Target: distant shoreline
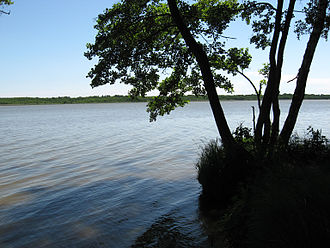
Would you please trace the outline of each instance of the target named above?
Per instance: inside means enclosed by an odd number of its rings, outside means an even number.
[[[0,106],[13,105],[38,105],[61,104],[73,104],[96,103],[113,103],[136,102],[146,102],[150,101],[153,97],[140,97],[132,99],[128,96],[123,96],[118,95],[114,96],[100,96],[78,97],[53,97],[49,98],[35,97],[24,97],[0,98]],[[257,100],[256,95],[219,95],[219,99],[222,101],[226,101],[233,100],[237,101],[248,100]],[[321,95],[307,94],[304,99],[323,100],[330,100],[330,95]],[[192,95],[184,96],[185,100],[194,102],[199,101],[208,101],[207,96],[201,97],[197,97]],[[282,100],[285,99],[292,99],[292,94],[283,94],[278,97]]]

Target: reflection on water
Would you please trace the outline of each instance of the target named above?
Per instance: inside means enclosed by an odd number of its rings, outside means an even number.
[[[211,239],[201,223],[198,207],[198,199],[200,187],[196,179],[195,165],[200,145],[218,135],[207,103],[194,103],[154,123],[149,123],[144,103],[133,104],[104,104],[37,106],[12,106],[0,107],[0,247],[170,247],[209,247]],[[329,101],[318,101],[316,109],[314,101],[304,105],[307,112],[300,116],[298,129],[305,129],[311,124],[316,128],[323,128],[324,134],[328,132]],[[226,102],[225,111],[231,120],[230,125],[233,129],[243,120],[247,126],[251,121],[251,102]]]

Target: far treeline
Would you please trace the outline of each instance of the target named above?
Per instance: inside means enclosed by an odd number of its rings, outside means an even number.
[[[154,97],[137,97],[133,98],[128,96],[114,95],[116,96],[100,96],[78,97],[53,97],[49,98],[31,97],[22,97],[4,98],[0,98],[0,105],[33,105],[56,104],[72,104],[95,103],[109,103],[132,102],[146,102],[150,101]],[[219,98],[221,100],[257,100],[257,96],[252,94],[250,95],[220,95]],[[330,100],[330,95],[322,95],[307,94],[304,99],[326,100]],[[189,95],[184,97],[187,101],[208,101],[207,96],[199,96]],[[283,100],[288,99],[292,99],[292,94],[283,94],[278,97]]]

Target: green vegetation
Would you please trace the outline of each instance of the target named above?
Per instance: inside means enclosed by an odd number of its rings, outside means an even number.
[[[161,1],[157,0],[122,0],[98,16],[95,28],[97,32],[94,43],[88,43],[85,55],[90,61],[95,57],[98,61],[88,74],[92,88],[107,84],[121,83],[133,86],[128,95],[145,97],[148,93],[156,90],[160,93],[148,102],[147,107],[151,121],[155,121],[158,115],[168,114],[177,107],[182,107],[188,102],[184,95],[192,93],[196,96],[207,96],[223,144],[231,157],[249,156],[233,137],[217,93],[217,87],[230,92],[234,91],[231,81],[226,75],[240,76],[246,79],[253,88],[258,100],[259,114],[256,122],[254,136],[258,155],[267,157],[278,144],[287,144],[294,128],[305,94],[306,85],[310,69],[319,40],[327,37],[330,24],[329,0],[310,0],[298,5],[296,0],[285,1],[279,0],[274,4],[262,1],[212,0],[198,0],[194,1],[174,0]],[[294,72],[296,83],[289,110],[282,129],[280,130],[280,116],[279,95],[286,45],[293,26],[298,39],[303,35],[309,35],[304,41],[306,47],[302,58],[297,60],[300,65],[299,70]],[[239,18],[252,27],[252,37],[247,43],[255,45],[257,49],[267,50],[269,59],[258,72],[264,77],[260,82],[252,82],[245,73],[251,62],[252,58],[247,48],[230,47],[230,42],[224,33],[228,26]]]
[[[232,202],[233,198],[238,197],[242,185],[253,185],[250,181],[262,181],[266,176],[265,171],[275,165],[294,166],[297,160],[290,156],[289,148],[293,146],[289,142],[303,101],[308,77],[316,48],[321,38],[327,38],[330,24],[330,9],[329,0],[310,0],[296,4],[296,0],[268,2],[261,1],[213,0],[198,0],[194,1],[174,0],[161,1],[157,0],[122,0],[99,15],[95,27],[97,33],[94,43],[88,43],[85,55],[90,61],[95,57],[98,61],[88,74],[92,88],[107,84],[123,83],[133,86],[129,93],[133,97],[145,97],[148,92],[158,91],[158,95],[150,100],[147,105],[147,110],[150,114],[150,120],[155,121],[157,116],[168,114],[177,107],[183,107],[189,100],[185,95],[191,93],[209,101],[222,144],[219,148],[216,142],[212,143],[205,149],[197,166],[199,170],[198,180],[202,185],[205,197],[218,204],[221,209],[231,204],[236,204],[236,209],[244,209],[237,214],[229,214],[229,216],[246,219],[244,214],[249,205],[244,200]],[[258,99],[259,115],[256,119],[253,136],[248,130],[241,127],[233,134],[230,129],[216,90],[220,88],[233,93],[233,86],[226,74],[243,76],[253,87],[255,94],[254,99]],[[300,65],[298,71],[292,73],[296,75],[295,89],[293,95],[283,96],[292,101],[282,129],[280,127],[280,88],[287,42],[293,30],[299,39],[303,34],[309,36],[300,42],[305,42],[305,52],[297,61]],[[264,78],[259,82],[252,82],[244,72],[250,65],[252,58],[247,48],[230,47],[230,41],[226,42],[224,32],[229,24],[239,18],[252,27],[253,33],[249,43],[260,49],[267,51],[269,59],[259,72]],[[304,154],[308,152],[310,148],[304,148]],[[238,220],[239,227],[245,224]],[[248,186],[244,190],[251,192]],[[250,198],[250,193],[245,197]]]
[[[330,247],[330,163],[330,147],[327,139],[320,132],[309,127],[307,136],[302,139],[296,136],[292,137],[287,147],[278,147],[271,159],[262,161],[255,161],[255,166],[249,166],[249,173],[237,183],[233,184],[228,178],[233,179],[226,167],[231,167],[224,151],[224,147],[217,141],[211,141],[202,151],[200,159],[197,164],[198,178],[203,187],[203,193],[200,199],[201,208],[204,215],[215,210],[211,208],[222,209],[216,220],[215,236],[223,238],[227,246],[235,248],[242,247],[256,248],[269,247]],[[249,151],[253,150],[253,137],[249,129],[240,126],[234,133],[235,138]],[[224,202],[223,194],[228,192],[233,196]],[[209,201],[216,205],[210,207]],[[246,165],[241,164],[242,169]]]
[[[91,96],[89,97],[78,97],[74,98],[68,97],[54,97],[50,98],[28,97],[22,97],[4,98],[0,98],[0,105],[32,105],[53,104],[73,104],[96,103],[108,103],[131,102],[145,102],[149,99],[140,97],[138,98],[133,98],[126,96]]]
[[[57,104],[74,104],[97,103],[109,103],[132,102],[147,102],[152,100],[152,97],[137,97],[133,98],[129,96],[114,95],[116,96],[100,96],[78,97],[53,97],[49,98],[35,97],[18,97],[4,98],[0,98],[0,105],[34,105]],[[256,101],[257,99],[256,95],[220,95],[218,99],[226,101],[235,100],[251,100]],[[184,101],[208,101],[208,98],[205,96],[199,96],[189,95],[184,97]],[[306,94],[305,99],[326,100],[330,100],[330,95],[310,95]],[[279,99],[292,99],[292,94],[284,94],[279,96]]]
[[[0,16],[1,14],[5,14],[9,15],[11,13],[3,10],[1,9],[4,8],[4,7],[12,4],[15,3],[9,0],[0,0]]]

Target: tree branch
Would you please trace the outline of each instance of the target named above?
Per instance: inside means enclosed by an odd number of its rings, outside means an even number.
[[[283,62],[283,57],[285,46],[287,39],[291,21],[293,17],[293,13],[294,7],[296,0],[290,0],[290,2],[284,26],[282,33],[281,39],[280,41],[279,48],[277,56],[277,64],[278,70],[280,70],[282,66]]]
[[[299,73],[298,72],[297,76],[296,76],[292,79],[286,82],[289,83],[293,81],[298,78]]]
[[[236,39],[238,38],[226,36],[222,35],[219,36],[226,39]]]
[[[241,75],[250,83],[254,90],[257,96],[259,111],[261,107],[260,93],[262,92],[259,92],[252,81],[242,72],[238,70],[236,71]]]
[[[249,9],[251,7],[255,7],[259,5],[265,5],[269,7],[271,9],[275,11],[276,11],[276,8],[271,4],[267,2],[259,2],[261,3],[256,3],[252,4],[247,8],[241,8],[238,10],[243,11]]]
[[[10,11],[8,12],[1,10],[0,9],[0,13],[10,15]]]
[[[267,2],[259,2],[261,3],[256,3],[250,6],[254,6],[252,7],[260,5],[265,5],[269,7],[271,9],[275,11],[276,11],[276,8],[271,4]],[[293,12],[302,13],[306,13],[302,10],[293,10]],[[249,8],[240,8],[242,9],[238,9],[241,10],[246,10]]]

